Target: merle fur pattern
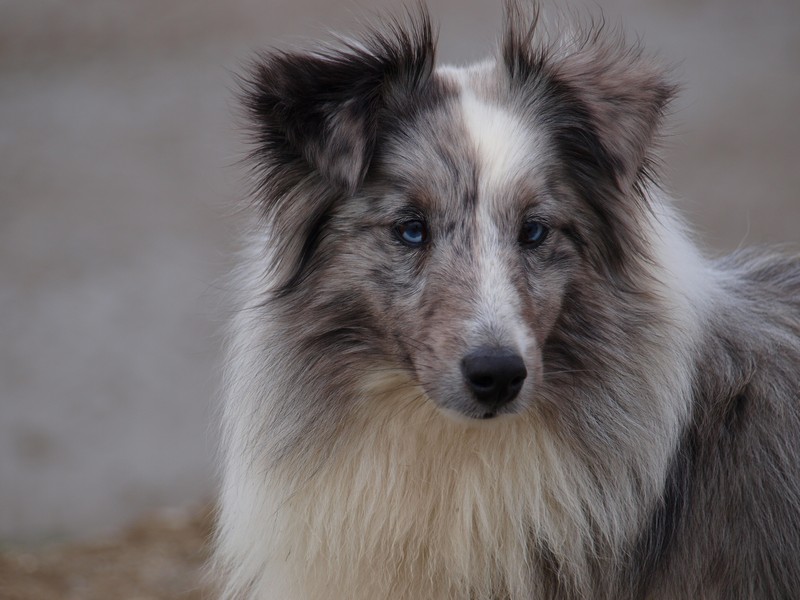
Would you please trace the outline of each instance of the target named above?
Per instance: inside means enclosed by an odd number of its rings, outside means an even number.
[[[656,62],[599,25],[573,24],[549,34],[535,10],[510,2],[498,57],[464,69],[435,66],[435,36],[425,10],[380,25],[359,39],[303,51],[275,51],[260,56],[244,86],[244,102],[253,128],[253,219],[237,277],[241,290],[229,342],[223,426],[223,477],[216,556],[224,598],[253,600],[396,599],[512,600],[631,599],[741,600],[797,597],[800,580],[800,259],[762,251],[747,251],[712,261],[698,251],[656,180],[653,168],[658,132],[674,88]],[[496,412],[484,413],[467,391],[457,365],[470,349],[480,346],[513,347],[524,359],[529,375],[517,399]],[[550,234],[535,250],[519,244],[519,228],[531,218],[546,224]],[[426,222],[430,240],[412,249],[398,237],[398,225],[411,220]]]

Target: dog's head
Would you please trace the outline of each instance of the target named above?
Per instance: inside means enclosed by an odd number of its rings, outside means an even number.
[[[537,41],[536,17],[510,4],[499,58],[467,69],[434,68],[435,37],[426,14],[382,27],[362,39],[308,52],[277,52],[261,57],[246,88],[245,101],[255,126],[255,163],[259,171],[258,205],[268,225],[274,263],[272,299],[284,308],[277,318],[292,319],[298,347],[335,357],[350,378],[383,368],[403,370],[436,406],[474,419],[519,412],[533,404],[550,371],[586,368],[602,345],[617,342],[601,321],[619,308],[634,269],[647,253],[637,228],[646,205],[641,191],[648,176],[649,149],[672,90],[660,71],[621,41],[606,42],[592,26],[564,41]]]

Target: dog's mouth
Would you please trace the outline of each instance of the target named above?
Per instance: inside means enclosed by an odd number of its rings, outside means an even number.
[[[479,426],[482,424],[491,424],[505,421],[519,416],[523,411],[522,407],[515,404],[512,406],[505,406],[498,409],[487,410],[474,407],[456,407],[452,406],[448,407],[438,406],[438,411],[447,419],[461,424],[467,426]]]

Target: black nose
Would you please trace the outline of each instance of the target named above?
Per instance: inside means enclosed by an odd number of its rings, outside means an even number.
[[[468,386],[479,403],[491,408],[496,409],[509,402],[515,398],[519,392],[527,375],[527,371],[523,359],[515,352],[507,348],[483,348],[472,352],[462,359],[461,369]]]

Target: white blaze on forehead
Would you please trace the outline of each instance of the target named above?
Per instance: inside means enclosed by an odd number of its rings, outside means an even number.
[[[528,125],[524,123],[514,114],[500,107],[489,104],[476,97],[474,93],[465,89],[461,97],[462,113],[467,132],[476,151],[482,191],[495,186],[507,185],[517,177],[523,169],[528,168],[538,155],[535,140],[530,134]]]
[[[519,201],[514,195],[514,184],[535,164],[539,149],[529,126],[512,113],[498,106],[486,103],[469,90],[462,87],[461,105],[464,124],[476,156],[478,179],[476,225],[477,229],[475,258],[478,266],[479,296],[472,329],[476,338],[475,343],[487,343],[509,345],[523,354],[530,342],[528,329],[522,319],[519,292],[511,281],[510,264],[502,258],[508,256],[508,249],[516,240],[516,224],[509,224],[503,216],[514,213],[507,204]]]

